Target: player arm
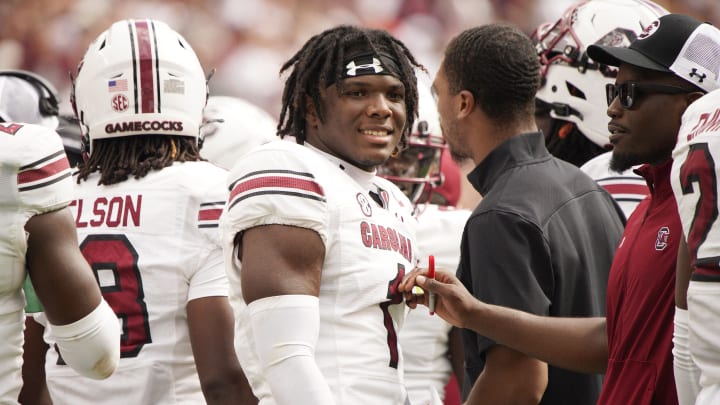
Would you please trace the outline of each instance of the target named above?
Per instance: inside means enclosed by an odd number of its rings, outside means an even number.
[[[27,263],[31,280],[43,307],[49,323],[50,332],[55,337],[59,349],[64,359],[70,366],[81,374],[93,378],[106,378],[113,372],[119,361],[119,343],[120,329],[117,317],[102,298],[92,271],[79,250],[74,222],[69,209],[64,208],[60,210],[34,216],[27,222],[25,227],[28,233]]]
[[[673,367],[678,397],[680,405],[694,404],[700,388],[699,382],[700,370],[691,355],[689,343],[689,330],[687,304],[687,290],[693,270],[685,237],[683,235],[680,240],[677,257],[676,269],[675,300],[676,306],[674,319],[673,340]]]
[[[22,368],[23,386],[18,399],[21,404],[51,405],[52,404],[47,387],[45,371],[45,355],[49,347],[45,342],[43,338],[44,327],[35,321],[31,316],[27,316],[25,323],[23,353],[23,364]]]
[[[520,404],[536,404],[540,402],[547,386],[548,380],[548,371],[547,364],[543,362],[501,345],[495,345],[486,351],[485,365],[483,371],[476,381],[466,401],[466,405],[497,404],[507,403]]]
[[[319,334],[319,294],[321,273],[325,252],[325,245],[317,232],[305,228],[280,225],[264,225],[248,229],[242,235],[238,248],[242,264],[241,279],[243,296],[248,306],[252,331],[258,356],[274,398],[278,404],[293,404],[297,403],[334,404],[330,390],[314,359],[315,348]],[[295,381],[291,385],[286,381]]]
[[[227,298],[223,296],[201,297],[190,301],[187,306],[187,310],[190,338],[194,357],[203,393],[208,405],[223,404],[257,404],[258,400],[254,396],[237,358],[233,343],[234,335],[234,315]]]
[[[675,305],[682,309],[687,309],[687,291],[693,270],[685,236],[683,234],[678,246],[678,252],[676,264]]]

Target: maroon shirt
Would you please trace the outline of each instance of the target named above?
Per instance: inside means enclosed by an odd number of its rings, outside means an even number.
[[[672,159],[656,167],[645,165],[638,172],[647,180],[651,193],[637,208],[629,219],[611,267],[607,292],[607,328],[609,351],[608,367],[598,404],[669,405],[678,405],[673,371],[672,340],[673,333],[675,272],[678,244],[682,235],[682,228],[670,181]]]

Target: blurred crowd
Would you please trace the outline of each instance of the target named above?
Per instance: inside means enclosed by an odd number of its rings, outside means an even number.
[[[113,21],[128,18],[152,18],[165,21],[182,33],[194,47],[206,72],[216,69],[209,86],[212,94],[242,97],[252,101],[274,115],[278,113],[281,88],[278,72],[281,65],[310,36],[332,26],[343,23],[387,29],[404,42],[433,75],[440,61],[442,49],[450,38],[466,28],[494,21],[510,21],[529,34],[542,22],[555,20],[572,1],[564,0],[227,0],[0,0],[0,68],[19,68],[36,72],[48,78],[58,88],[61,98],[61,113],[71,113],[68,101],[70,83],[69,74],[75,71],[88,43]],[[715,24],[720,24],[720,3],[716,0],[657,0],[669,10],[692,15]]]

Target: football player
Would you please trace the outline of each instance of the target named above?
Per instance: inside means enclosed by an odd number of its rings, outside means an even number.
[[[57,124],[57,100],[52,92],[41,87],[44,80],[33,73],[22,71],[1,71],[0,76],[0,210],[0,269],[0,339],[3,343],[0,353],[0,403],[17,404],[23,381],[21,374],[26,299],[22,289],[27,271],[42,304],[46,307],[47,333],[57,344],[56,348],[71,368],[80,375],[97,379],[105,379],[111,375],[119,362],[120,350],[117,338],[120,331],[115,315],[101,295],[90,268],[80,252],[75,235],[75,226],[68,206],[73,197],[73,188],[69,164],[63,152],[63,145],[54,128]],[[41,387],[35,386],[29,388],[41,391]]]
[[[243,297],[248,306],[237,313],[241,363],[261,404],[404,404],[406,395],[402,382],[402,356],[396,335],[404,317],[402,298],[395,289],[406,271],[410,271],[415,265],[415,220],[412,215],[412,204],[396,186],[375,174],[378,167],[401,148],[417,115],[416,61],[404,45],[385,31],[338,25],[312,37],[282,66],[281,73],[287,72],[278,135],[294,137],[295,142],[273,142],[260,146],[244,156],[232,169],[229,179],[230,195],[223,219],[224,246],[234,259],[227,271],[239,273],[241,283],[232,283],[233,293]]]
[[[717,222],[718,210],[718,184],[717,179],[719,167],[715,161],[720,145],[717,138],[720,125],[720,90],[714,90],[691,104],[684,113],[676,147],[673,153],[672,185],[683,226],[686,244],[681,246],[681,253],[685,248],[685,267],[682,259],[678,259],[678,288],[686,289],[686,311],[676,308],[677,312],[686,312],[681,315],[676,312],[675,346],[676,381],[681,404],[712,404],[720,402],[720,347],[717,343],[720,289],[718,282],[720,278],[720,240]],[[691,374],[683,373],[679,376],[678,371],[689,370]],[[716,49],[720,49],[720,42],[715,42]],[[720,35],[715,34],[716,41],[720,41]]]
[[[100,385],[81,381],[54,349],[47,352],[46,371],[48,388],[54,403],[91,404],[118,404],[233,403],[247,393],[243,386],[243,375],[233,348],[233,314],[227,298],[228,289],[217,225],[227,193],[224,184],[227,172],[201,159],[198,148],[199,130],[207,97],[207,84],[199,61],[190,44],[165,23],[155,20],[122,20],[114,23],[89,45],[74,80],[71,101],[81,129],[86,160],[78,166],[76,198],[71,204],[82,252],[90,264],[104,296],[113,309],[121,326],[121,360],[115,375]],[[51,348],[56,340],[48,338]]]

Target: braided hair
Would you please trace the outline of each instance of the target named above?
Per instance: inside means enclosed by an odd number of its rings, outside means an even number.
[[[506,23],[495,23],[469,29],[462,32],[449,43],[444,54],[443,69],[448,81],[450,94],[456,94],[462,90],[470,91],[482,110],[497,123],[510,122],[533,115],[535,95],[539,87],[541,78],[539,63],[535,49],[529,37],[517,28]]]
[[[86,161],[78,164],[78,185],[82,180],[86,180],[91,173],[99,171],[101,176],[98,185],[109,185],[122,182],[132,176],[136,179],[144,178],[151,170],[160,170],[165,167],[171,166],[174,162],[199,161],[204,160],[200,155],[197,141],[194,137],[161,135],[146,135],[142,136],[129,136],[94,140],[92,153]]]
[[[287,135],[294,136],[298,144],[303,144],[306,138],[306,117],[308,113],[308,97],[317,112],[319,120],[324,120],[324,110],[322,104],[322,91],[333,83],[337,84],[338,92],[342,92],[342,80],[344,76],[343,62],[347,56],[359,51],[372,51],[376,53],[382,52],[389,55],[397,64],[401,75],[399,79],[405,87],[405,105],[407,118],[403,132],[403,143],[412,128],[418,109],[418,94],[414,67],[426,70],[423,66],[417,62],[405,45],[384,30],[370,29],[346,25],[341,25],[322,32],[310,38],[297,53],[284,63],[280,70],[280,74],[290,70],[289,76],[286,80],[282,98],[282,106],[277,130],[281,138]]]

